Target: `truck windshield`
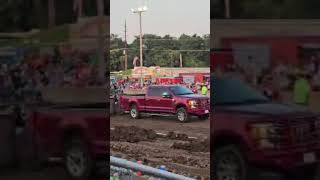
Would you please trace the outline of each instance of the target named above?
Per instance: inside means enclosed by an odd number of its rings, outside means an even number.
[[[174,86],[169,88],[171,92],[175,95],[183,95],[194,94],[191,90],[185,87],[181,86]]]
[[[250,87],[240,80],[228,78],[219,78],[215,77],[211,79],[211,83],[213,84],[213,92],[211,97],[211,101],[213,105],[231,105],[248,104],[252,103],[253,104],[261,103],[265,103],[269,101],[266,97],[257,91]]]

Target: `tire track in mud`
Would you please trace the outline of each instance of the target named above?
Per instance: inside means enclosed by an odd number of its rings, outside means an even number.
[[[157,133],[151,129],[146,129],[135,126],[116,126],[111,130],[110,137],[111,144],[110,145],[112,155],[116,155],[126,159],[135,161],[140,160],[144,162],[144,164],[150,165],[154,167],[161,165],[166,165],[168,169],[173,171],[173,172],[198,179],[209,179],[210,171],[210,142],[208,138],[202,139],[191,138],[185,134],[170,132],[166,134]]]

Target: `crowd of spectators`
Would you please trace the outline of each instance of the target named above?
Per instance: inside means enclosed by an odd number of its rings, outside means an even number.
[[[23,59],[17,63],[11,64],[4,64],[0,65],[0,94],[1,102],[14,101],[22,101],[26,100],[31,101],[35,100],[36,101],[41,99],[41,89],[49,87],[55,88],[59,87],[78,86],[76,87],[98,86],[102,86],[105,82],[98,78],[98,65],[96,56],[94,51],[82,51],[69,48],[57,49],[52,54],[46,53],[31,52],[24,55]]]
[[[223,69],[218,67],[215,71],[215,73],[237,78],[243,81],[262,92],[271,99],[276,100],[281,100],[281,92],[293,92],[296,80],[302,75],[307,81],[312,91],[320,91],[320,61],[315,56],[311,56],[311,58],[307,59],[300,59],[301,64],[298,65],[279,63],[268,68],[259,68],[259,66],[253,63],[246,66],[240,66],[236,64],[228,65]]]
[[[134,79],[127,77],[125,78],[111,79],[110,83],[111,91],[111,96],[114,96],[116,100],[117,98],[118,100],[119,96],[127,90],[143,90],[149,86],[152,85],[177,85],[184,86],[188,88],[194,92],[196,94],[201,94],[203,95],[210,96],[210,82],[209,80],[205,80],[202,82],[189,82],[191,83],[183,82],[179,83],[167,82],[160,83],[151,79],[147,80],[144,81],[143,87],[141,87],[141,83],[139,79]],[[207,89],[205,95],[202,90],[204,86]]]

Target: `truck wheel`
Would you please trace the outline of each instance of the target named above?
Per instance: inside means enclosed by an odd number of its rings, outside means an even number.
[[[209,117],[209,115],[204,115],[197,117],[201,120],[207,120]]]
[[[93,161],[87,147],[83,141],[79,138],[71,138],[71,139],[67,141],[65,145],[64,158],[64,164],[67,172],[73,180],[84,180],[89,178],[93,173],[92,174],[93,168]]]
[[[131,106],[130,111],[130,116],[134,119],[139,119],[140,117],[140,113],[136,105],[135,104]]]
[[[188,122],[189,120],[189,116],[186,109],[183,107],[179,108],[178,109],[176,115],[177,115],[177,119],[181,122]]]
[[[216,150],[213,155],[213,179],[216,180],[248,180],[247,173],[247,168],[248,170],[247,164],[242,153],[239,151],[237,147],[233,146],[226,146]]]

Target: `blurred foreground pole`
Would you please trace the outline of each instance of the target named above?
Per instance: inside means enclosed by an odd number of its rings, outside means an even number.
[[[49,20],[48,24],[48,28],[51,28],[55,26],[55,0],[49,0],[48,3],[48,22]]]
[[[104,56],[106,51],[105,46],[105,35],[103,31],[104,17],[104,0],[97,0],[98,20],[99,18],[98,29],[98,52],[99,70],[99,77],[105,84],[106,80],[106,65],[105,58]]]
[[[231,18],[230,7],[230,0],[225,0],[225,18],[230,19]]]

